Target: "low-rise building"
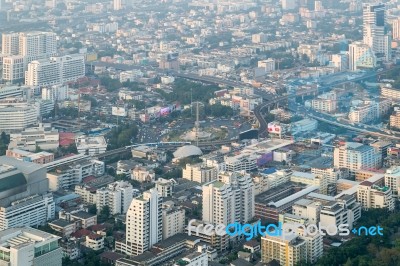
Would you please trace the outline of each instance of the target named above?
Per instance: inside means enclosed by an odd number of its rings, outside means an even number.
[[[10,134],[10,143],[8,147],[9,149],[16,148],[29,151],[34,152],[38,147],[44,150],[56,150],[59,146],[59,131],[51,127],[51,124],[44,124],[40,123],[38,127],[25,128],[25,130],[19,133]]]
[[[80,136],[75,139],[75,142],[78,152],[79,153],[93,156],[94,155],[100,154],[105,152],[107,148],[107,143],[104,137],[104,136],[89,137],[85,136]]]
[[[153,182],[155,179],[155,174],[153,170],[149,168],[141,166],[138,166],[134,168],[131,173],[131,179],[141,182]]]
[[[0,263],[3,265],[47,265],[62,266],[62,251],[58,243],[60,237],[47,233],[43,231],[28,227],[17,227],[4,230],[0,232],[0,243],[2,256],[0,258]]]
[[[6,156],[15,158],[20,160],[34,163],[39,164],[46,164],[54,161],[54,155],[53,153],[45,152],[44,151],[36,153],[23,150],[16,148],[11,148],[6,151]]]
[[[86,236],[84,245],[89,248],[95,251],[98,251],[104,249],[104,236],[92,233],[92,234]]]

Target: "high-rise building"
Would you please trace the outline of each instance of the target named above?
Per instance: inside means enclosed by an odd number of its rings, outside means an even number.
[[[25,84],[29,86],[39,86],[58,85],[67,82],[71,81],[75,81],[80,78],[85,76],[85,65],[84,56],[79,54],[76,54],[59,57],[52,57],[49,59],[42,59],[33,61],[28,64],[28,69],[25,74]]]
[[[386,32],[386,27],[385,4],[365,4],[363,7],[363,42],[372,48],[373,52],[378,56],[376,57],[382,58],[386,61],[391,60],[391,38]]]
[[[19,53],[19,33],[3,33],[2,36],[2,49],[1,53],[5,55],[18,55]]]
[[[398,19],[393,20],[392,29],[392,36],[393,40],[400,40],[400,18],[396,18]]]
[[[207,223],[214,224],[223,224],[227,225],[235,222],[235,195],[230,184],[226,184],[219,181],[215,181],[210,184],[203,186],[203,208],[202,213],[203,221]]]
[[[61,266],[63,254],[58,242],[61,237],[56,236],[40,230],[28,227],[18,227],[5,230],[0,232],[0,242],[1,248],[0,264],[5,265],[48,265]]]
[[[364,43],[358,42],[354,42],[349,45],[349,69],[350,71],[354,71],[362,69],[371,69],[376,67],[377,60],[375,55],[371,47]]]
[[[182,177],[191,181],[194,181],[200,183],[206,183],[211,181],[216,180],[218,173],[218,169],[215,167],[209,167],[203,164],[186,164],[185,168],[183,168],[182,173]]]
[[[53,56],[57,53],[57,45],[56,34],[52,32],[28,32],[26,33],[20,33],[19,42],[19,55],[26,57],[28,62],[34,60],[48,57]]]
[[[254,185],[250,174],[243,172],[222,172],[218,177],[219,181],[215,181],[210,184],[203,186],[203,221],[213,224],[225,224],[225,225],[236,222],[246,223],[254,217],[255,195]]]
[[[126,213],[133,198],[133,187],[129,182],[125,181],[117,181],[110,184],[106,187],[101,188],[96,191],[96,206],[99,213],[104,207],[104,206],[108,206],[111,214],[113,215]]]
[[[179,233],[183,233],[185,225],[185,210],[181,207],[170,206],[166,206],[162,211],[162,223],[163,227],[162,234],[162,239],[164,240],[175,235]]]
[[[26,62],[26,60],[24,56],[17,55],[13,55],[13,56],[4,57],[3,60],[3,77],[2,75],[3,80],[7,81],[12,83],[16,81],[21,80],[24,78]]]
[[[352,175],[358,170],[373,170],[378,168],[381,161],[381,155],[375,151],[373,147],[359,143],[353,142],[346,142],[335,147],[334,152],[334,166],[340,168],[347,168]]]
[[[122,0],[113,0],[113,9],[117,11],[117,10],[121,10],[122,8]]]
[[[162,200],[156,189],[152,189],[144,192],[143,195],[132,200],[126,216],[126,237],[125,242],[116,242],[116,250],[129,255],[139,255],[150,249],[153,245],[162,240]]]
[[[394,198],[393,197],[391,188],[386,186],[382,187],[375,185],[368,181],[364,181],[359,184],[357,191],[357,200],[361,205],[363,209],[378,208],[385,208],[390,211],[394,210],[395,206]]]

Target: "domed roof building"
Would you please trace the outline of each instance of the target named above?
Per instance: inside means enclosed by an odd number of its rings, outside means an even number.
[[[173,154],[175,158],[180,159],[180,158],[184,158],[192,156],[199,156],[203,154],[201,150],[201,149],[196,146],[192,145],[187,145],[177,149]]]

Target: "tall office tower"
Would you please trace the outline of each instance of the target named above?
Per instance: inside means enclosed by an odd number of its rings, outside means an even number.
[[[334,150],[334,166],[340,168],[344,168],[349,169],[350,174],[354,174],[358,170],[372,170],[377,169],[380,163],[382,158],[381,154],[377,153],[373,147],[359,143],[353,142],[348,142],[343,144],[338,145]]]
[[[392,30],[392,36],[393,40],[400,40],[400,17],[398,18],[397,19],[393,21]]]
[[[139,255],[150,249],[153,245],[162,240],[162,200],[156,189],[152,189],[144,192],[142,196],[132,200],[126,216],[126,243],[118,242],[116,244],[116,249],[129,255]]]
[[[362,69],[371,69],[376,67],[377,61],[376,57],[371,47],[366,44],[359,42],[355,42],[349,45],[349,70],[354,71]]]
[[[44,86],[61,84],[65,82],[77,80],[85,75],[85,67],[84,56],[79,54],[74,54],[61,57],[50,57],[50,59],[42,59],[33,61],[28,64],[28,69],[25,74],[25,84],[31,86]]]
[[[2,36],[2,54],[7,55],[18,55],[19,53],[19,33],[3,33]]]
[[[57,51],[57,45],[56,34],[51,32],[28,32],[26,33],[20,33],[19,42],[19,54],[26,57],[28,62],[32,60],[49,57],[55,55]]]
[[[122,0],[113,0],[113,9],[116,10],[121,10],[122,8]]]
[[[386,61],[389,61],[391,58],[391,40],[390,36],[386,34],[386,30],[385,26],[386,22],[385,11],[385,4],[365,4],[363,7],[363,42],[372,48],[373,52],[378,56],[376,57],[382,58]]]

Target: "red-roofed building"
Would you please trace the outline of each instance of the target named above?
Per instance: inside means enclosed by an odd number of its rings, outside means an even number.
[[[73,144],[75,144],[75,134],[70,132],[60,132],[59,135],[59,145],[62,147],[67,147]]]
[[[85,237],[93,233],[90,230],[86,229],[81,229],[72,234],[70,235],[76,238],[80,238]]]

